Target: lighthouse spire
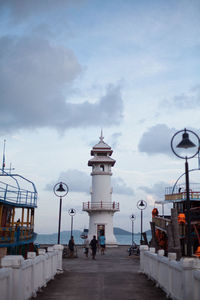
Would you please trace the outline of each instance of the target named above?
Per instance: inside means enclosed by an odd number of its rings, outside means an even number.
[[[99,136],[100,142],[103,142],[104,137],[103,136],[103,130],[101,128],[101,135],[100,138]]]

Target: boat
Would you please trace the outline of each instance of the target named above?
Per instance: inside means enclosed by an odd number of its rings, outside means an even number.
[[[21,175],[17,174],[11,174],[11,172],[7,173],[3,166],[0,170],[0,249],[1,253],[13,255],[23,255],[26,259],[28,251],[35,251],[34,241],[37,235],[34,231],[34,221],[35,209],[37,206],[37,191],[34,183]]]
[[[158,208],[154,207],[152,214],[151,231],[152,229],[152,241],[153,245],[158,249],[163,249],[165,253],[170,252],[177,252],[177,248],[180,244],[180,252],[181,256],[186,256],[187,252],[188,238],[187,209],[187,197],[185,184],[181,184],[174,186],[165,188],[165,201],[155,201],[156,205],[161,204],[162,208],[160,212]],[[190,235],[192,255],[200,256],[200,183],[191,183],[189,192],[190,200],[190,207],[189,211],[190,215]],[[171,203],[173,207],[175,212],[175,216],[169,215],[164,215],[164,205]]]

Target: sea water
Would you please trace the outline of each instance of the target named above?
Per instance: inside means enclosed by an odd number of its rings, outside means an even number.
[[[58,240],[58,238],[57,234],[53,234],[47,235],[48,234],[42,235],[43,234],[39,235],[38,235],[35,241],[35,243],[40,244],[57,244]],[[117,242],[120,245],[131,245],[132,243],[132,234],[128,234],[126,235],[115,235]],[[60,243],[63,244],[68,244],[70,237],[70,232],[66,232],[65,234],[61,233],[60,238]],[[74,240],[75,240],[75,244],[80,245],[82,245],[84,241],[80,236],[80,232],[73,232]],[[141,238],[140,234],[135,234],[134,237],[134,242],[139,245],[140,243],[140,238]],[[151,236],[149,235],[147,235],[147,240],[149,241],[151,240]]]

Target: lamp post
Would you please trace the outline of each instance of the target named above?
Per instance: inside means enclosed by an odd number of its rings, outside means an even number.
[[[132,247],[134,243],[134,222],[136,218],[137,217],[133,214],[131,214],[130,217],[130,219],[132,223]]]
[[[188,160],[196,156],[199,152],[200,141],[198,135],[194,132],[185,128],[184,130],[181,130],[175,133],[171,140],[171,148],[174,154],[178,157],[182,159],[185,159],[185,176],[186,196],[186,211],[187,231],[187,256],[191,256],[192,255],[191,250],[191,227],[190,206],[190,202],[189,181]],[[176,151],[174,148],[174,143],[175,139],[180,133],[184,133],[182,135],[182,139],[176,146]],[[195,148],[192,154],[190,151],[189,155],[182,153],[182,149],[187,150],[192,148]],[[193,135],[197,141],[197,145],[192,142],[189,138],[189,133]]]
[[[73,217],[75,216],[76,212],[76,210],[72,208],[68,210],[68,212],[71,217],[71,239],[73,235]]]
[[[137,208],[141,210],[141,236],[140,243],[142,246],[142,242],[143,240],[142,241],[143,226],[143,211],[147,206],[147,204],[145,200],[139,200],[137,203]]]
[[[59,215],[58,232],[58,244],[60,244],[60,235],[61,219],[62,203],[62,197],[66,196],[69,190],[68,186],[65,183],[61,182],[55,185],[53,189],[54,193],[57,197],[60,197]]]

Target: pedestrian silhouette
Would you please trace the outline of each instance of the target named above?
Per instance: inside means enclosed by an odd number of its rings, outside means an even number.
[[[93,238],[90,243],[90,246],[92,250],[92,259],[95,259],[96,255],[97,246],[98,242],[96,239],[96,237],[94,234]]]

